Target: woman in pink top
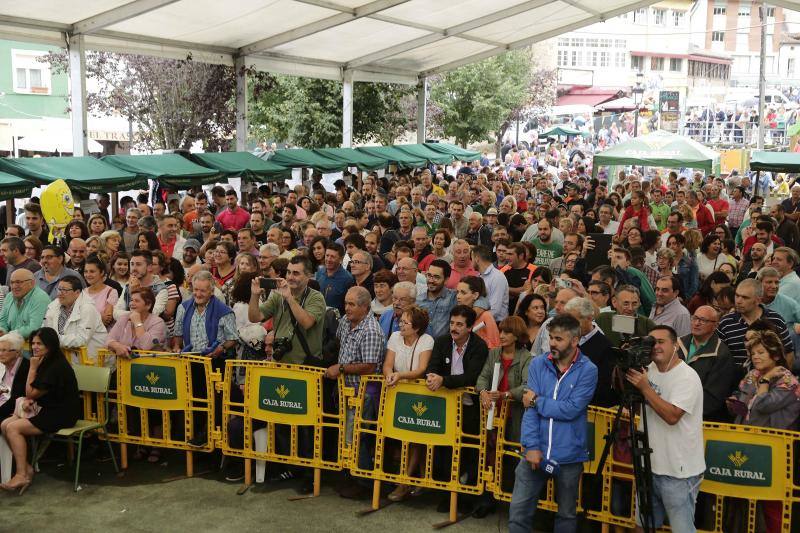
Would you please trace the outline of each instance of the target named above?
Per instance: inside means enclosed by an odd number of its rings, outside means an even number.
[[[482,278],[475,276],[466,276],[461,279],[458,284],[456,290],[456,297],[458,305],[466,305],[474,308],[478,316],[472,331],[485,341],[489,349],[500,347],[500,339],[498,327],[490,311],[473,306],[480,297],[487,295],[485,285]]]
[[[131,291],[130,302],[130,313],[119,319],[109,333],[108,340],[108,348],[118,357],[130,357],[131,350],[151,350],[157,346],[166,345],[166,324],[159,316],[151,314],[155,301],[151,288],[141,287]]]
[[[113,322],[113,307],[117,303],[119,296],[116,289],[105,284],[106,274],[106,264],[96,255],[91,255],[85,259],[84,276],[88,286],[83,291],[93,302],[104,323],[107,329]]]

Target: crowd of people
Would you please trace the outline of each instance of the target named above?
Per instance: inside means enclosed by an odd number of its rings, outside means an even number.
[[[121,198],[118,209],[101,193],[93,210],[77,209],[62,235],[53,236],[34,197],[0,243],[0,279],[7,290],[0,313],[0,409],[2,433],[14,453],[16,472],[3,489],[25,490],[33,476],[25,438],[71,426],[81,412],[68,349],[86,347],[89,359],[107,347],[109,367],[138,349],[200,353],[218,370],[230,359],[269,360],[323,367],[327,378],[339,379],[362,394],[363,418],[376,418],[378,390],[359,386],[363,375],[382,374],[387,388],[405,380],[423,379],[429,389],[475,387],[476,395],[463,402],[463,427],[480,428],[480,406],[510,402],[509,434],[521,439],[522,457],[516,469],[510,515],[511,531],[530,531],[537,500],[549,476],[556,478],[557,530],[573,531],[580,474],[587,458],[586,417],[588,405],[611,407],[619,402],[615,381],[626,380],[646,397],[650,421],[656,526],[666,518],[675,532],[693,531],[695,500],[704,470],[702,421],[729,422],[779,429],[796,429],[800,412],[797,351],[800,337],[800,183],[783,202],[767,205],[746,175],[722,177],[673,171],[642,176],[635,168],[612,177],[603,169],[591,179],[583,155],[572,145],[551,144],[545,153],[555,167],[512,147],[498,159],[377,175],[346,175],[327,192],[316,174],[291,189],[284,182],[259,186],[242,195],[220,186]],[[613,349],[646,334],[656,339],[650,366],[616,376]],[[364,497],[367,487],[350,477],[339,488],[343,497]],[[425,467],[423,446],[409,448],[409,475]],[[764,518],[772,531],[781,524],[781,505],[763,505]],[[476,518],[494,511],[492,500],[466,501]],[[399,484],[388,497],[397,502],[415,495],[414,488]],[[242,479],[243,464],[232,459],[225,474],[228,480]],[[274,480],[304,475],[296,469],[277,469]],[[188,442],[201,447],[209,437],[198,430]],[[142,450],[141,458],[157,463],[159,450]],[[347,406],[348,440],[352,437],[354,410]],[[502,372],[495,391],[491,384],[495,362]],[[241,419],[229,421],[233,435],[241,430]],[[632,330],[622,331],[618,325],[627,319]],[[28,339],[32,357],[21,355]]]

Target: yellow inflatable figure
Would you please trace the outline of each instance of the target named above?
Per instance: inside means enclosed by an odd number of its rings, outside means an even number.
[[[74,202],[72,194],[68,186],[64,180],[58,179],[47,186],[42,193],[40,198],[40,202],[45,221],[48,225],[50,229],[50,241],[53,242],[64,235],[64,231],[67,223],[71,221],[73,217]]]

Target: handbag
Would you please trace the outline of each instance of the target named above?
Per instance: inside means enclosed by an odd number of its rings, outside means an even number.
[[[19,418],[23,418],[28,419],[38,415],[41,410],[41,406],[39,406],[34,400],[30,409],[26,410],[23,408],[24,402],[27,398],[25,397],[18,397],[15,404],[14,415]]]

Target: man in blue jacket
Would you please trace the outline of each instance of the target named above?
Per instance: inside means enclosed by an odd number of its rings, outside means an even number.
[[[550,353],[535,358],[530,364],[525,401],[527,407],[523,416],[521,431],[521,444],[524,455],[515,471],[515,481],[509,515],[509,533],[530,533],[540,493],[545,487],[549,477],[554,477],[558,507],[554,531],[561,533],[576,531],[576,511],[580,477],[584,462],[588,460],[587,437],[587,408],[596,388],[598,376],[597,367],[577,348],[581,337],[579,322],[573,316],[561,314],[553,318],[549,325]]]

